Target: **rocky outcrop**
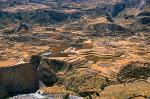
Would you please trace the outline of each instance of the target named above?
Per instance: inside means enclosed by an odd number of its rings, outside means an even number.
[[[83,57],[56,57],[52,58],[54,57],[46,58],[48,57],[34,56],[33,58],[33,55],[30,61],[30,63],[38,69],[39,73],[39,79],[47,86],[52,86],[59,81],[60,81],[59,76],[61,76],[61,72],[62,73],[64,74],[74,70],[75,69],[84,64],[87,62],[87,61],[88,60]]]
[[[39,78],[43,83],[44,85],[48,86],[52,86],[58,81],[58,77],[52,68],[48,65],[46,61],[43,62],[41,67],[39,67]]]
[[[44,85],[48,86],[52,86],[58,81],[58,77],[54,71],[54,69],[49,65],[48,60],[47,62],[44,58],[43,60],[42,57],[38,56],[34,55],[36,56],[32,56],[30,62],[32,65],[38,69],[39,78],[43,83]]]
[[[39,86],[39,83],[37,71],[30,63],[20,63],[22,64],[18,64],[11,66],[12,65],[3,67],[1,65],[0,70],[0,98],[3,98],[9,96],[16,95],[22,93],[28,93],[33,92],[37,90],[38,90]]]
[[[69,71],[75,68],[76,67],[77,67],[84,64],[88,61],[84,56],[80,56],[64,57],[46,57],[36,56],[32,56],[32,59],[31,57],[30,63],[34,64],[32,65],[37,67],[39,68],[48,66],[46,67],[48,67],[52,70],[54,71],[52,72],[58,73],[60,71],[65,71],[69,70]],[[37,64],[38,63],[40,64]]]

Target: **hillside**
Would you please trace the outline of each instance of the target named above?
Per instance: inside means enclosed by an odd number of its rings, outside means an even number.
[[[36,99],[40,98],[45,99],[52,97],[58,99],[149,99],[150,95],[149,85],[150,87],[150,0],[0,0],[0,99],[8,98],[13,99]]]

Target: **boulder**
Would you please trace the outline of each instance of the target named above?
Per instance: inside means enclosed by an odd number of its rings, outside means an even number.
[[[0,66],[0,89],[3,89],[1,90],[0,91],[0,98],[5,98],[3,97],[11,96],[23,93],[27,93],[34,92],[37,90],[38,90],[39,86],[38,74],[36,69],[29,63],[22,63],[13,65],[8,64],[8,65],[6,64],[6,67],[3,63],[4,66]],[[4,62],[6,63],[8,62]]]

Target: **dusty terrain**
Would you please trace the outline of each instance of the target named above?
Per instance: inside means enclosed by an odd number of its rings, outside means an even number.
[[[9,0],[0,0],[0,99],[7,97],[11,97],[20,94],[26,94],[40,90],[38,94],[45,96],[52,96],[67,99],[72,96],[80,96],[75,98],[77,99],[83,98],[90,99],[150,99],[150,19],[150,4],[149,0],[58,0],[14,0],[14,2]],[[17,96],[13,99],[25,99],[21,96]],[[28,94],[24,96],[28,98]],[[15,81],[10,85],[9,83]],[[39,84],[41,81],[42,85]]]

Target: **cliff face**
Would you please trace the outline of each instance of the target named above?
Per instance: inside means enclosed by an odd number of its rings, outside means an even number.
[[[36,91],[39,87],[38,75],[36,70],[31,64],[27,63],[21,63],[23,64],[19,64],[12,66],[2,67],[1,65],[0,70],[0,98],[2,98],[8,96],[14,95],[22,93],[27,93]]]

